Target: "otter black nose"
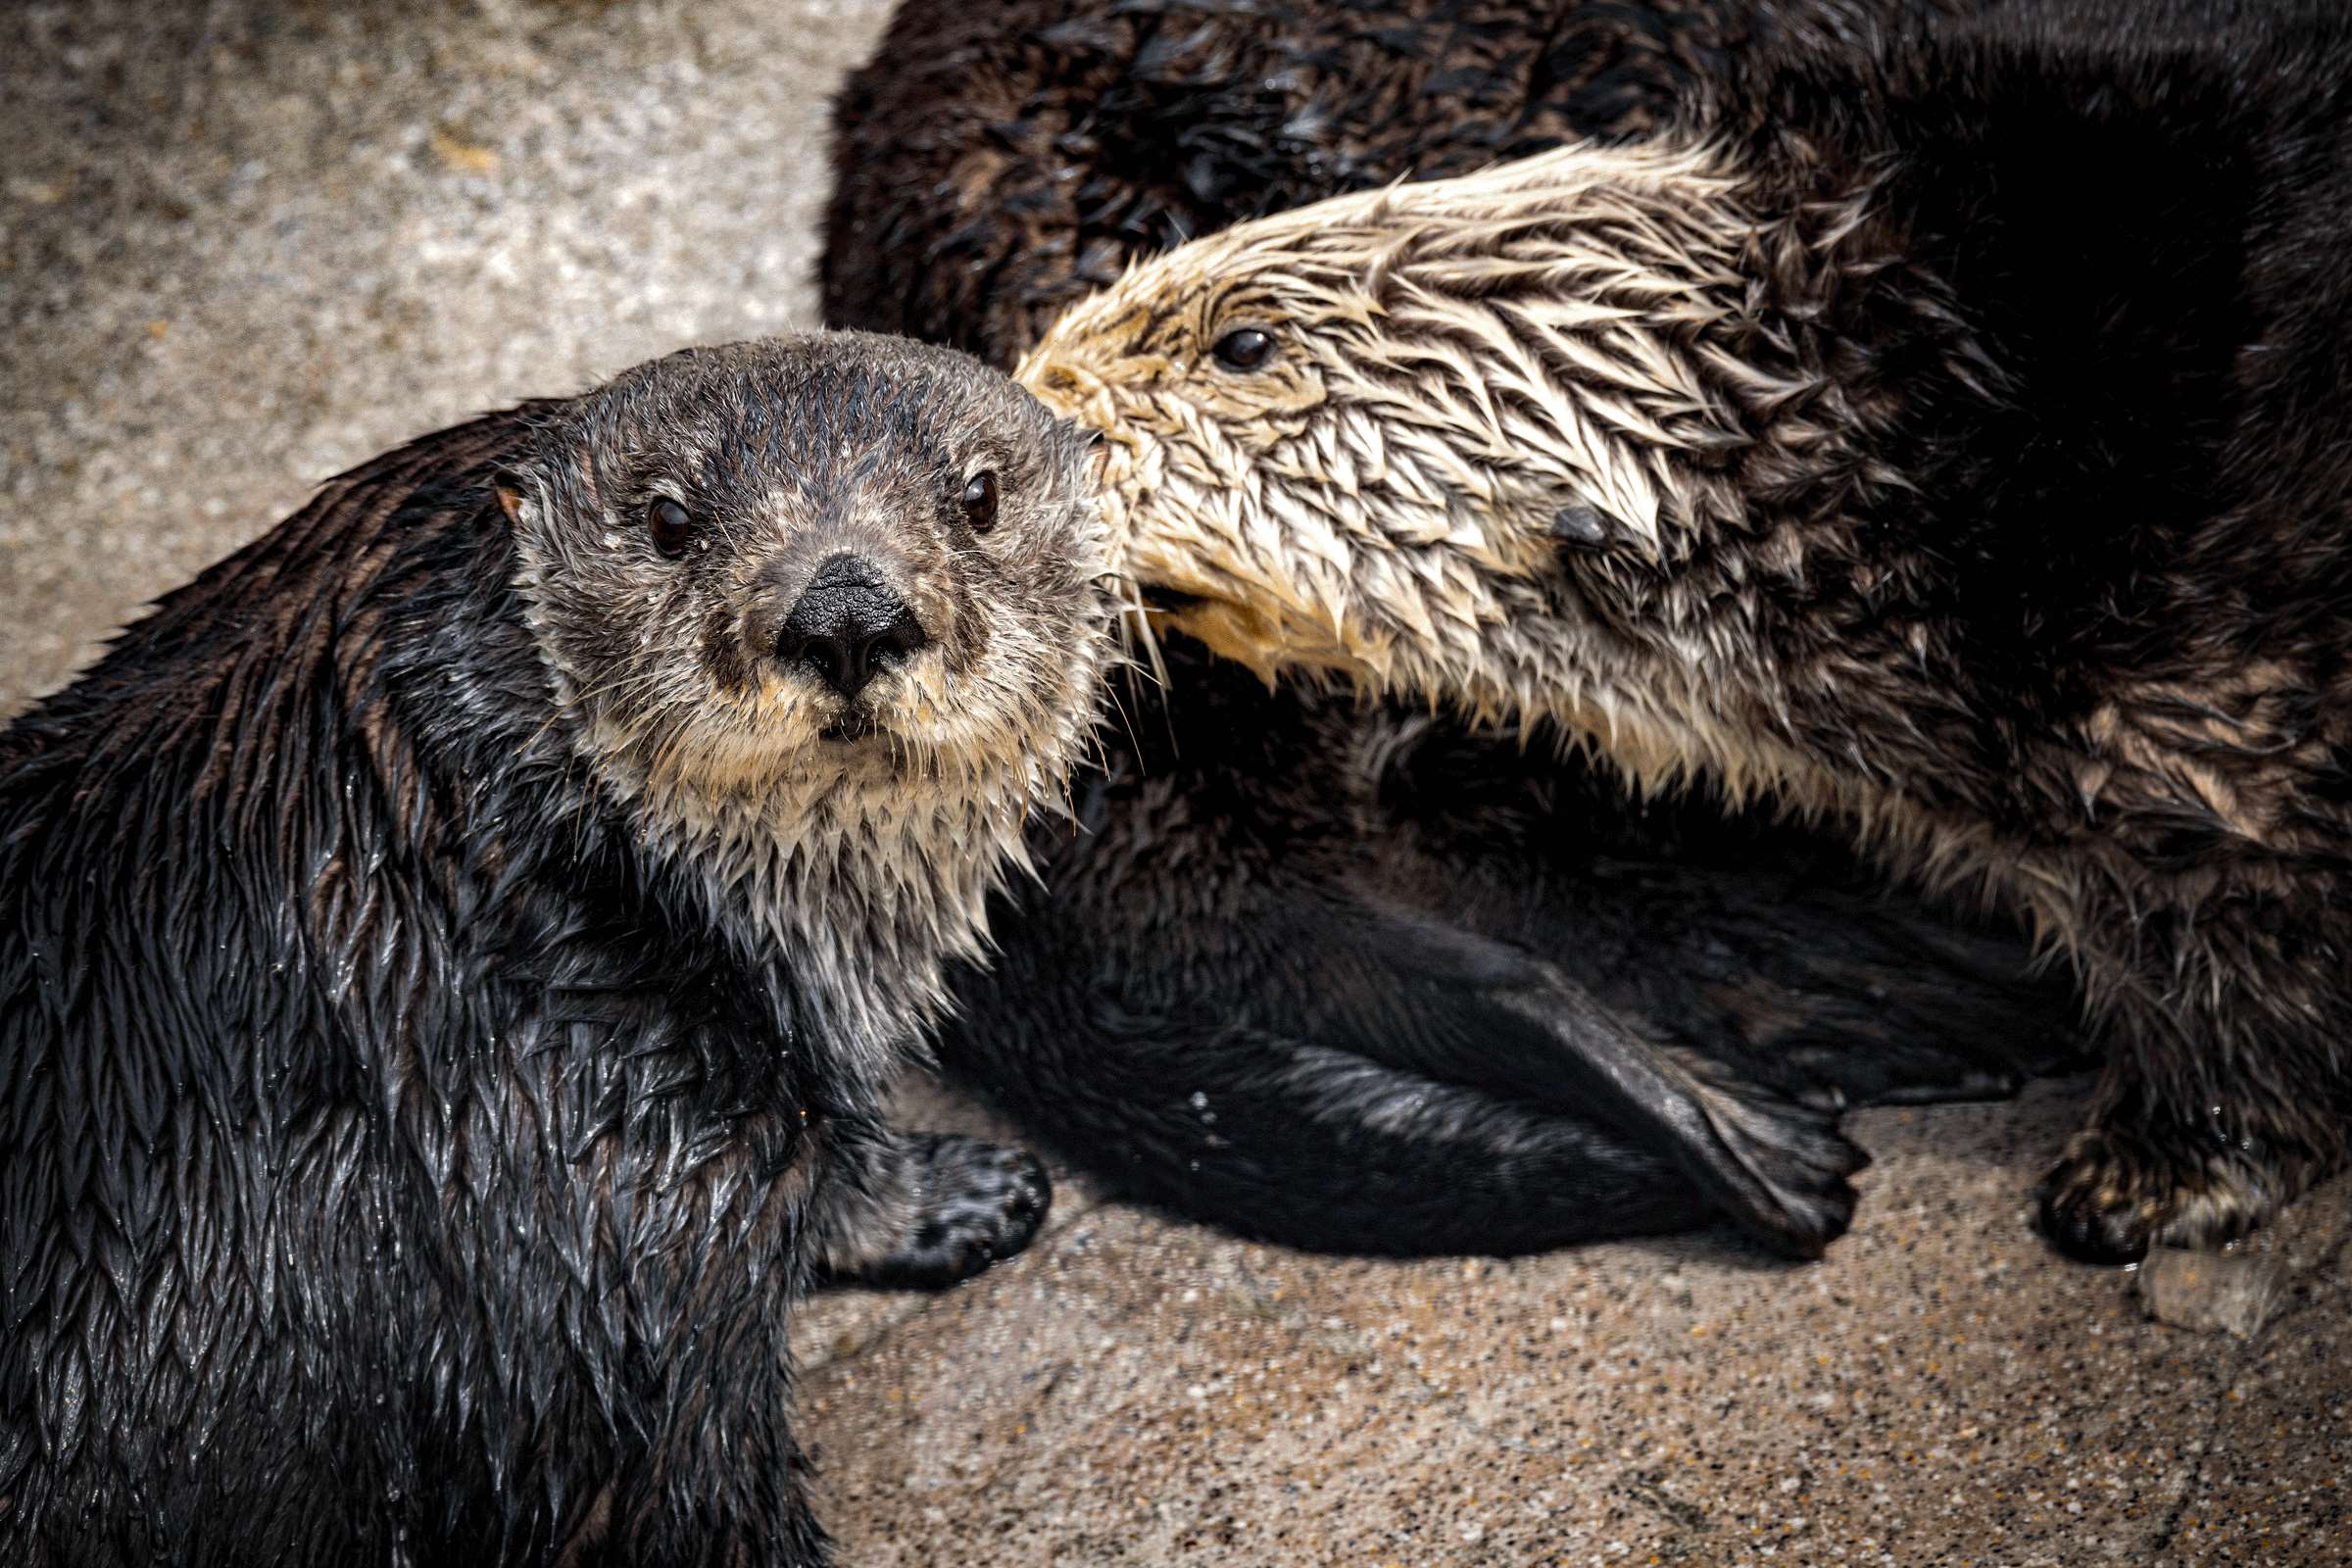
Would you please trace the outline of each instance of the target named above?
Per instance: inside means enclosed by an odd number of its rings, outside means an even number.
[[[807,663],[843,696],[856,696],[880,671],[903,662],[925,644],[927,637],[909,607],[886,584],[871,563],[845,553],[828,559],[820,567],[783,622],[777,638],[776,657],[786,664]]]

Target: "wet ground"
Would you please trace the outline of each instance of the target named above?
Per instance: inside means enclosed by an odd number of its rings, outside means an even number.
[[[2074,1115],[2082,1085],[2058,1084],[2012,1105],[1866,1113],[1857,1130],[1875,1155],[1856,1231],[1816,1266],[1775,1265],[1724,1234],[1522,1259],[1384,1263],[1298,1256],[1157,1218],[1065,1180],[1051,1230],[1028,1255],[944,1298],[837,1296],[804,1314],[806,1429],[821,1451],[827,1515],[852,1565],[1529,1565],[1561,1563],[2352,1564],[2352,1191],[2339,1181],[2258,1245],[2286,1277],[2269,1326],[2252,1342],[2150,1322],[2128,1276],[2057,1263],[2026,1231],[2024,1192]],[[318,479],[404,437],[525,394],[568,392],[658,350],[809,321],[824,95],[879,31],[876,0],[710,0],[669,4],[115,3],[13,6],[0,19],[0,713],[62,682],[135,607],[291,511]],[[921,1119],[975,1124],[974,1109],[915,1085]]]

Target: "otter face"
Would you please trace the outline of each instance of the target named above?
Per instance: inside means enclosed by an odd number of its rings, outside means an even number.
[[[924,812],[923,802],[998,801],[1053,792],[1092,719],[1110,613],[1104,535],[1086,471],[1086,439],[1006,380],[960,354],[858,333],[691,350],[642,367],[560,411],[510,493],[528,612],[580,751],[623,796],[668,824],[706,822],[790,796],[793,825],[816,833],[810,803],[828,801],[850,813]]]
[[[1388,688],[1446,695],[1485,711],[1513,711],[1630,662],[1611,631],[1637,625],[1674,636],[1676,570],[1691,553],[1697,519],[1738,510],[1725,470],[1782,387],[1732,345],[1748,327],[1741,250],[1755,238],[1735,178],[1703,151],[1571,148],[1474,176],[1351,195],[1243,224],[1149,261],[1063,317],[1015,372],[1050,405],[1103,431],[1113,530],[1128,570],[1169,609],[1173,623],[1258,669],[1320,664]]]

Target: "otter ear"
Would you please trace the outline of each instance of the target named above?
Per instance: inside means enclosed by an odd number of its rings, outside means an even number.
[[[501,510],[512,525],[524,523],[526,511],[533,499],[543,494],[539,477],[526,463],[501,468],[492,479],[493,493]]]
[[[1551,515],[1547,534],[1565,551],[1593,554],[1629,547],[1646,555],[1654,551],[1654,537],[1585,501],[1575,501],[1558,507]]]

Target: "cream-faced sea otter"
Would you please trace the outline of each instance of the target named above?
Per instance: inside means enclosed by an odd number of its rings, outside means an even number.
[[[1575,148],[1460,179],[1344,198],[1234,228],[1139,268],[1063,318],[1023,370],[1045,399],[1103,429],[1126,561],[1213,647],[1261,666],[1311,664],[1493,715],[1556,717],[1591,735],[1639,779],[1701,777],[1842,822],[1897,866],[2010,902],[2076,958],[2110,1058],[2096,1112],[2043,1185],[2043,1223],[2062,1248],[2095,1258],[2237,1236],[2344,1160],[2352,932],[2352,30],[2326,7],[2041,6],[1753,51],[1672,130],[1618,148]]]
[[[1045,1201],[1035,1166],[1016,1151],[892,1132],[876,1110],[885,1077],[941,1004],[943,966],[979,951],[984,906],[1091,728],[1110,609],[1079,436],[1003,379],[955,352],[840,333],[673,355],[572,401],[533,404],[430,436],[334,480],[313,505],[163,602],[87,673],[0,734],[0,1558],[12,1564],[344,1562],[808,1565],[829,1560],[789,1426],[784,1315],[811,1275],[939,1284],[1023,1244]]]
[[[2021,949],[1880,892],[1816,832],[1724,814],[1713,802],[1632,804],[1552,744],[1475,736],[1425,712],[1258,685],[1174,637],[1163,693],[1130,687],[1075,785],[1080,831],[1047,820],[1032,833],[1043,883],[1009,887],[991,921],[998,960],[958,972],[941,1063],[1115,1189],[1244,1234],[1318,1250],[1410,1253],[1518,1251],[1729,1219],[1773,1251],[1815,1256],[1848,1222],[1861,1152],[1836,1133],[1835,1112],[1851,1102],[1998,1095],[2074,1045],[2063,989],[2020,982]],[[1134,253],[1217,223],[1428,166],[1457,169],[1573,132],[1631,134],[1759,33],[1831,27],[1907,0],[1673,0],[1541,7],[1402,0],[1331,8],[1195,0],[1019,1],[983,10],[911,0],[840,101],[823,277],[835,320],[958,341],[1008,367],[1056,311]]]

